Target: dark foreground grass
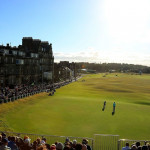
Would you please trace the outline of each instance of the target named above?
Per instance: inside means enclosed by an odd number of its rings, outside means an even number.
[[[16,132],[23,132],[43,134],[58,135],[74,136],[89,137],[93,137],[93,134],[119,134],[121,138],[136,139],[150,139],[149,129],[150,127],[150,75],[141,75],[143,76],[136,75],[118,74],[116,77],[116,74],[109,74],[104,77],[104,74],[98,74],[96,75],[88,75],[76,82],[70,84],[57,90],[56,94],[53,96],[48,96],[44,93],[11,103],[5,104],[0,105],[0,116],[2,120],[6,121],[7,125],[12,128]],[[115,100],[116,104],[116,113],[112,117],[112,105]],[[105,111],[102,111],[102,107],[105,100],[107,101],[106,107]],[[85,82],[81,81],[85,78]]]

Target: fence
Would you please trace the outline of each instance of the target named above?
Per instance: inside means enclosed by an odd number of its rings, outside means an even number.
[[[117,143],[119,139],[119,135],[114,135],[100,134],[95,134],[94,137],[94,150],[117,150],[117,145],[118,147]]]
[[[122,150],[122,147],[125,147],[126,142],[128,142],[130,146],[134,143],[139,142],[140,142],[141,145],[145,145],[150,142],[149,140],[134,140],[120,139],[119,141],[119,135],[113,135],[99,134],[95,134],[94,136],[94,140],[93,138],[81,137],[63,136],[46,135],[42,134],[35,134],[25,133],[7,132],[3,132],[7,134],[7,136],[17,136],[23,138],[25,137],[23,136],[29,136],[29,137],[31,140],[31,142],[35,141],[37,138],[41,138],[42,139],[43,137],[47,139],[47,143],[51,145],[52,144],[58,141],[64,143],[67,137],[68,139],[69,137],[70,141],[77,140],[78,143],[82,143],[83,138],[86,138],[89,142],[88,144],[91,146],[92,150]]]
[[[150,141],[148,140],[131,140],[125,139],[122,139],[118,140],[118,150],[122,150],[122,147],[125,147],[125,144],[128,142],[130,146],[134,143],[139,142],[140,142],[141,145],[147,145],[145,144],[150,143]]]
[[[75,140],[76,138],[77,142],[82,143],[83,138],[85,138],[89,141],[88,144],[92,147],[90,148],[95,149],[93,148],[94,144],[93,146],[94,142],[94,139],[85,137],[80,137],[64,136],[57,136],[51,135],[35,134],[23,133],[7,132],[3,132],[7,134],[7,136],[17,136],[23,138],[25,137],[23,136],[29,136],[29,137],[31,140],[31,142],[35,141],[37,138],[41,138],[42,139],[43,137],[46,138],[48,144],[53,144],[57,141],[64,143],[67,137],[68,139],[69,137],[70,141],[71,141]]]
[[[0,105],[2,103],[6,103],[16,101],[14,100],[20,99],[34,95],[42,92],[48,92],[51,90],[49,89],[43,88],[45,89],[40,90],[30,93],[20,95],[11,97],[11,98],[4,99],[0,99]],[[70,82],[62,81],[64,82],[56,83],[52,86],[55,88],[57,88],[58,85],[62,86],[67,84]]]

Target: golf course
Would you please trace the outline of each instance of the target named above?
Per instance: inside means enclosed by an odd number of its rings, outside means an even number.
[[[99,74],[91,74],[85,75],[81,78],[75,82],[73,82],[56,90],[55,94],[52,96],[48,96],[48,93],[43,92],[43,93],[38,94],[8,103],[0,104],[0,120],[3,120],[12,131],[18,132],[53,135],[66,136],[91,137],[95,134],[107,134],[120,135],[120,138],[127,139],[132,139],[145,140],[150,139],[150,75],[146,74],[139,75],[128,73],[101,73]],[[113,102],[117,103],[116,104],[116,110],[114,115],[112,115],[113,106]],[[106,107],[104,111],[102,111],[104,101],[106,101]]]

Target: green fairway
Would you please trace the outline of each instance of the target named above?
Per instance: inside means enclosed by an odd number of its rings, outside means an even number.
[[[10,127],[16,132],[22,132],[43,134],[56,135],[74,136],[87,137],[93,137],[93,134],[115,134],[120,135],[120,138],[135,139],[150,139],[149,126],[150,128],[150,75],[142,75],[120,74],[109,74],[104,76],[104,74],[96,74],[94,75],[89,75],[85,76],[79,80],[56,90],[57,91],[54,96],[50,96],[49,97],[47,93],[43,93],[26,98],[23,100],[19,100],[12,103],[4,104],[0,105],[0,119],[4,120],[7,124]],[[112,115],[113,104],[114,100],[116,103],[116,111],[115,115]],[[102,111],[103,103],[106,99],[107,102],[105,111]],[[86,81],[81,81],[84,79]]]

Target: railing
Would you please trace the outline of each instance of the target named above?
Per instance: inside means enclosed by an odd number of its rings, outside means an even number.
[[[117,145],[118,147],[117,143],[119,139],[119,135],[115,135],[101,134],[95,134],[94,137],[94,149],[97,150],[117,150]]]
[[[36,134],[23,133],[9,132],[3,132],[8,136],[17,136],[23,138],[25,137],[23,136],[29,136],[29,137],[31,140],[31,142],[35,141],[37,138],[41,138],[42,139],[43,137],[46,138],[48,144],[51,144],[49,145],[53,144],[58,141],[59,142],[60,142],[64,143],[67,137],[68,138],[70,139],[70,141],[77,140],[78,143],[82,143],[83,138],[86,138],[89,142],[87,143],[91,146],[92,150],[93,150],[94,139],[85,137],[80,137],[64,136],[58,136],[52,135]]]
[[[129,143],[130,147],[132,146],[130,145],[137,143],[135,142],[140,142],[140,145],[147,145],[145,144],[150,143],[150,140],[131,140],[125,139],[122,139],[118,140],[118,150],[122,150],[122,147],[125,147],[125,144],[128,143]]]
[[[136,142],[140,142],[140,143],[142,146],[148,144],[146,143],[150,143],[150,140],[134,140],[120,139],[119,141],[119,135],[114,135],[100,134],[96,134],[95,133],[94,138],[80,137],[66,136],[58,136],[52,135],[36,134],[24,133],[8,132],[4,131],[4,133],[8,136],[17,136],[22,138],[23,140],[24,136],[29,136],[29,137],[31,140],[31,142],[35,141],[37,138],[41,138],[42,139],[43,137],[46,138],[48,144],[54,144],[56,142],[60,142],[64,143],[67,137],[68,139],[69,137],[70,141],[77,140],[78,143],[82,143],[82,140],[85,138],[90,142],[87,143],[91,146],[92,150],[122,150],[122,147],[125,147],[126,142],[128,142],[130,146],[130,148],[133,143],[135,144]]]
[[[43,92],[48,92],[51,90],[49,89],[42,89],[44,90],[39,90],[31,93],[23,94],[18,96],[14,96],[10,98],[6,99],[0,99],[0,105],[2,103],[6,103],[15,101],[15,100],[19,99],[33,95]],[[56,83],[55,82],[54,87],[56,86],[57,88],[57,85],[61,85],[62,86],[67,84],[70,82],[59,82],[61,83]]]

